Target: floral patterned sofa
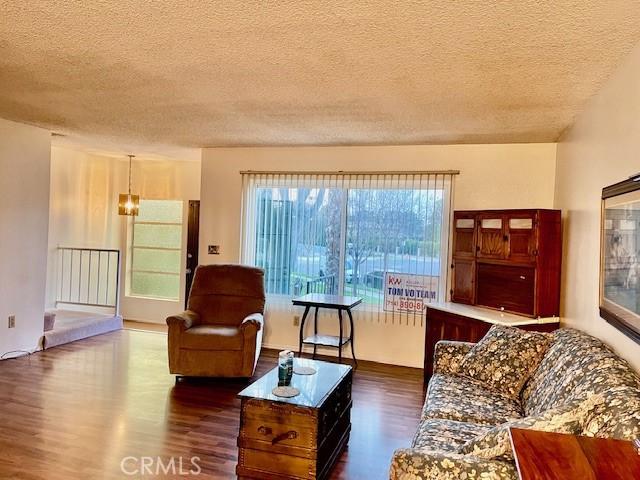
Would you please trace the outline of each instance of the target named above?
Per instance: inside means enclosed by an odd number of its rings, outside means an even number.
[[[474,344],[441,340],[436,346],[434,373],[429,383],[421,420],[411,447],[394,451],[390,473],[392,480],[463,479],[518,479],[508,438],[509,426],[584,435],[630,439],[640,437],[640,379],[630,366],[599,340],[575,329],[561,329],[551,334],[550,344],[539,365],[522,390],[518,399],[507,398],[486,389],[478,382],[457,374],[461,361]],[[504,368],[489,364],[487,368]]]

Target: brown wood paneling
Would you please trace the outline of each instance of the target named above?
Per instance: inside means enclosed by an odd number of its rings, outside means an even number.
[[[518,327],[518,328],[529,331],[535,331],[549,333],[554,331],[559,328],[559,322],[555,323],[549,323],[539,324],[535,323],[528,325],[523,325]]]
[[[466,258],[454,258],[452,265],[452,301],[469,304],[475,304],[475,272],[476,262]]]
[[[501,259],[506,258],[507,254],[506,248],[505,223],[505,218],[502,212],[481,212],[477,214],[477,240],[476,257],[479,259]],[[500,223],[499,228],[488,228],[483,225],[485,221],[495,221]]]
[[[462,212],[454,212],[454,221],[453,228],[455,233],[453,239],[453,256],[459,258],[474,258],[476,254],[476,221],[475,214]],[[460,226],[466,221],[470,226],[468,227]]]
[[[473,229],[471,230],[458,229],[456,236],[456,247],[457,247],[454,251],[455,255],[462,256],[470,256],[470,257],[474,255],[475,248],[474,233]]]
[[[539,233],[538,249],[536,258],[537,264],[536,303],[536,315],[541,316],[548,316],[559,315],[560,307],[560,298],[562,251],[561,213],[556,210],[544,210],[539,212],[539,221],[538,225]]]
[[[536,247],[538,243],[538,219],[539,211],[514,212],[506,214],[506,234],[508,243],[506,258],[512,262],[523,263],[535,263],[537,254]],[[532,228],[518,228],[519,221],[530,221]]]
[[[534,316],[535,289],[535,269],[531,267],[486,264],[480,263],[477,267],[477,289],[476,304],[518,314]]]

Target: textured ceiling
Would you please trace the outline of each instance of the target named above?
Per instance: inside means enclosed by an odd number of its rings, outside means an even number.
[[[0,117],[34,124],[89,143],[124,147],[193,147],[252,145],[554,142],[622,59],[640,39],[640,1],[565,0],[547,1],[482,0],[466,1],[265,1],[179,2],[164,0],[0,1]]]

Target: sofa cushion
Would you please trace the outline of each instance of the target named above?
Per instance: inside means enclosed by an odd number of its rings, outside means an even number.
[[[464,443],[490,430],[491,426],[441,419],[424,419],[420,423],[412,444],[412,448],[424,448],[430,450],[457,451]]]
[[[459,453],[470,454],[480,458],[490,459],[513,460],[509,431],[510,428],[518,428],[569,434],[578,434],[582,433],[586,424],[593,415],[598,405],[602,403],[603,399],[602,395],[595,395],[586,400],[568,403],[557,408],[551,409],[538,415],[530,416],[504,423],[495,427],[475,438],[467,442],[459,449]]]
[[[593,414],[586,423],[583,433],[584,435],[631,440],[636,438],[640,438],[640,389],[632,387],[622,386],[620,387],[613,387],[603,394],[604,399],[602,403],[597,405]]]
[[[583,332],[573,329],[560,329],[552,334],[552,344],[537,370],[523,390],[521,395],[523,408],[527,415],[534,415],[563,404],[573,399],[583,399],[594,393],[604,392],[614,387],[623,386],[636,387],[640,385],[640,379],[630,366],[599,340]]]
[[[463,359],[459,369],[460,374],[479,381],[489,389],[511,398],[518,399],[523,386],[540,363],[549,345],[551,338],[547,333],[529,332],[517,328],[498,325],[493,325],[489,331],[469,352]]]
[[[389,480],[517,480],[518,476],[514,463],[492,460],[487,460],[467,455],[463,455],[451,452],[437,451],[432,451],[424,449],[399,449],[394,452],[389,474]]]
[[[422,418],[438,418],[487,425],[496,425],[513,419],[522,417],[523,412],[518,402],[486,389],[479,383],[473,380],[461,377],[436,374],[432,378],[429,384]]]
[[[436,373],[452,375],[457,375],[460,364],[466,355],[474,345],[475,343],[445,340],[441,340],[435,343],[434,358],[433,373]]]
[[[241,330],[235,327],[216,325],[198,325],[185,330],[180,340],[180,346],[185,349],[200,350],[242,350],[243,344],[243,336]]]

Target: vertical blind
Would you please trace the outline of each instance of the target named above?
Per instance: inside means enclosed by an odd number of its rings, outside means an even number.
[[[363,297],[363,306],[358,308],[358,317],[380,322],[421,324],[426,303],[445,298],[453,178],[458,172],[442,172],[242,172],[243,194],[243,209],[241,257],[243,263],[257,266],[265,270],[265,286],[270,304],[290,305],[290,298],[308,293],[338,294]]]

